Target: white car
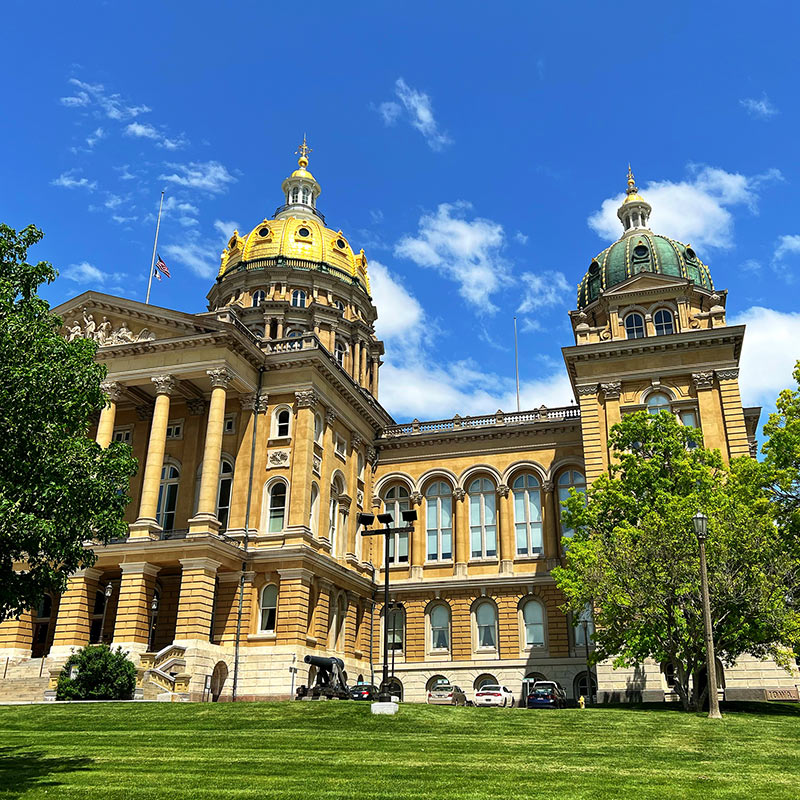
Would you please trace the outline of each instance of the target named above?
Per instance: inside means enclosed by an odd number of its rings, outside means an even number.
[[[512,692],[505,686],[486,684],[476,691],[474,702],[476,706],[492,706],[513,707],[515,703],[515,698]]]

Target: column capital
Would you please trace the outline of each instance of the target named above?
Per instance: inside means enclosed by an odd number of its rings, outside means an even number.
[[[121,398],[124,391],[124,386],[119,382],[111,380],[105,380],[101,382],[100,386],[102,390],[106,395],[109,401],[116,402]]]
[[[241,571],[229,571],[218,573],[217,577],[220,583],[231,583],[238,582],[240,579],[242,574]]]
[[[69,578],[84,578],[90,580],[99,580],[103,573],[102,570],[90,567],[86,567],[70,574]]]
[[[504,483],[502,483],[497,486],[496,492],[502,497],[505,498],[508,496],[510,490],[508,485]]]
[[[720,370],[715,371],[715,374],[718,380],[722,381],[725,380],[734,380],[738,379],[739,373],[739,368],[732,368],[734,369]]]
[[[551,480],[543,481],[542,488],[545,493],[551,493],[554,491],[555,483]]]
[[[596,395],[598,392],[598,383],[586,385],[576,387],[578,396],[583,396]]]
[[[303,568],[288,568],[286,569],[279,569],[278,571],[281,581],[287,580],[299,580],[303,583],[310,584],[314,576],[313,571]]]
[[[616,382],[601,383],[600,386],[606,399],[618,399],[621,394],[621,381],[614,381]]]
[[[714,373],[710,371],[706,372],[692,373],[692,380],[696,390],[709,389],[713,387]]]
[[[124,562],[119,565],[123,576],[130,574],[140,574],[154,576],[160,571],[160,566],[155,565],[147,562]]]
[[[312,389],[295,391],[295,397],[298,408],[314,408],[319,400],[317,393]]]
[[[155,386],[157,395],[171,395],[175,388],[176,384],[176,379],[171,375],[168,374],[164,375],[154,376],[150,379]]]
[[[326,413],[325,420],[327,425],[333,425],[337,417],[336,412],[332,409],[328,409]]]
[[[216,572],[221,565],[221,563],[213,559],[205,557],[197,557],[193,558],[178,559],[183,570],[201,569],[213,572]]]
[[[261,414],[266,413],[268,408],[268,395],[265,393],[251,393],[240,397],[241,406],[243,410],[253,411],[254,413]]]
[[[227,389],[234,377],[230,370],[226,367],[221,367],[208,370],[206,372],[210,379],[212,388],[220,388]]]
[[[453,492],[453,496],[457,501],[462,502],[464,501],[466,494],[465,490],[460,487],[456,487]]]
[[[350,443],[352,449],[357,450],[363,443],[363,438],[358,434],[354,432],[351,432]]]
[[[317,583],[320,591],[327,591],[329,592],[335,588],[334,584],[331,580],[321,577],[317,577]]]

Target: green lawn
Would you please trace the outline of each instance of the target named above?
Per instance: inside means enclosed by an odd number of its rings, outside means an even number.
[[[172,800],[195,798],[391,798],[443,800],[471,798],[561,800],[568,798],[800,798],[800,708],[783,706],[743,707],[727,713],[721,724],[670,709],[602,709],[550,711],[404,706],[396,718],[371,716],[368,704],[349,702],[290,702],[284,703],[198,704],[130,703],[0,707],[0,798],[168,798]]]

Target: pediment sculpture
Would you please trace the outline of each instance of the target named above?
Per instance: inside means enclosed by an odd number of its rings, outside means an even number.
[[[75,319],[72,324],[66,324],[68,341],[72,341],[77,338],[87,338],[97,342],[99,346],[107,346],[128,343],[151,341],[156,338],[154,333],[144,327],[137,335],[132,332],[124,321],[117,328],[113,328],[112,324],[105,315],[99,325],[95,320],[93,315],[84,308],[82,308],[82,318]]]

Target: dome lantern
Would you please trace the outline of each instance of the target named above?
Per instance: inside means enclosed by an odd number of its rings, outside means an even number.
[[[316,206],[321,190],[320,186],[312,174],[307,170],[308,164],[308,155],[313,151],[307,144],[305,133],[303,140],[295,154],[300,156],[298,160],[298,168],[287,178],[282,182],[285,204],[276,211],[275,218],[280,219],[291,217],[302,219],[309,219],[315,216],[324,220],[323,216],[318,212]]]
[[[647,229],[649,218],[652,208],[639,194],[631,168],[630,163],[628,167],[626,197],[617,212],[618,217],[622,223],[624,228],[623,237],[629,236],[638,231]]]

